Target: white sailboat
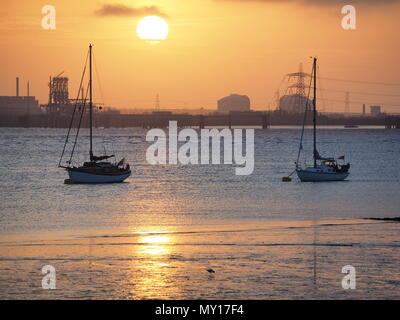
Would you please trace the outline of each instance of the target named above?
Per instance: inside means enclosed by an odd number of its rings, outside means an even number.
[[[302,168],[299,162],[300,154],[302,150],[302,146],[306,116],[308,109],[306,106],[305,114],[301,136],[299,151],[296,163],[296,168],[295,170],[299,178],[303,182],[337,181],[345,180],[349,175],[350,163],[339,165],[335,158],[322,157],[317,150],[317,140],[316,135],[317,131],[316,127],[317,123],[316,98],[317,94],[316,82],[317,72],[317,59],[314,57],[313,66],[313,89],[314,93],[313,102],[313,166]],[[344,156],[342,156],[337,159],[342,159],[344,163]]]
[[[130,165],[123,159],[118,162],[113,163],[104,160],[107,160],[114,157],[114,155],[109,155],[95,156],[93,153],[93,118],[92,73],[92,45],[89,45],[89,116],[90,142],[89,157],[89,161],[84,162],[82,166],[72,166],[72,160],[83,115],[85,110],[86,99],[82,99],[84,104],[81,107],[81,112],[78,129],[75,137],[75,141],[72,149],[70,158],[67,162],[67,166],[62,166],[61,163],[70,134],[77,105],[76,102],[68,132],[59,164],[59,167],[66,169],[70,178],[66,180],[66,183],[108,183],[121,182],[128,178],[131,174]],[[80,90],[82,86],[82,81],[79,89]]]

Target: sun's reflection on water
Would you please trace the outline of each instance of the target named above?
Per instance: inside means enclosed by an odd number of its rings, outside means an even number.
[[[134,285],[131,292],[131,297],[135,299],[150,299],[162,296],[166,298],[178,294],[181,289],[175,285],[173,285],[176,271],[176,267],[171,263],[170,256],[173,250],[173,244],[175,243],[174,234],[169,232],[152,229],[147,230],[139,233],[137,241],[140,244],[132,247],[133,255],[137,257],[131,264],[130,282]]]
[[[170,253],[170,248],[166,245],[171,243],[171,236],[165,234],[161,235],[157,234],[158,235],[154,234],[156,232],[147,232],[148,235],[144,235],[139,238],[139,242],[144,244],[145,245],[139,247],[140,253],[142,254],[146,254],[156,256],[161,255],[165,255]]]

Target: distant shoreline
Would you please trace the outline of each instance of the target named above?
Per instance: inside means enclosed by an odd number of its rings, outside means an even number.
[[[294,127],[302,126],[304,115],[298,114],[289,114],[277,112],[266,112],[252,111],[250,112],[233,112],[229,114],[209,114],[205,115],[183,114],[176,114],[169,112],[156,112],[144,114],[116,114],[104,112],[96,114],[94,118],[94,127],[101,128],[125,128],[130,127],[153,128],[163,128],[168,127],[169,121],[177,121],[179,128],[189,127],[193,128],[218,127],[249,127],[266,129],[277,126]],[[369,116],[339,117],[321,115],[317,118],[319,127],[346,127],[346,129],[356,129],[360,127],[365,127],[370,128],[375,127],[400,128],[400,117],[388,116],[383,115],[375,117]],[[43,114],[41,115],[2,115],[0,118],[0,127],[31,127],[54,128],[69,128],[71,121],[71,114]],[[89,126],[88,116],[84,115],[81,127],[84,128]],[[79,119],[74,119],[72,126],[77,127]],[[305,125],[312,125],[310,116]]]
[[[385,221],[389,221],[400,222],[400,217],[395,217],[391,218],[385,217],[387,218],[366,218],[364,219],[371,220]]]
[[[317,127],[321,130],[342,130],[340,129],[347,130],[385,130],[385,126],[381,125],[370,125],[358,126],[355,128],[346,128],[345,126],[335,125],[322,125]],[[31,128],[42,129],[67,129],[67,127],[56,127],[34,126],[1,126],[0,124],[0,128],[21,129],[27,129]],[[297,130],[301,130],[301,125],[272,125],[267,129],[275,130],[280,129]],[[140,128],[144,128],[139,126],[121,127],[103,127],[99,126],[94,128],[102,130],[105,129],[119,129]],[[258,129],[262,129],[262,126],[250,126],[252,125],[246,126],[247,125],[239,126],[231,126],[232,129],[236,128],[237,129],[243,128],[244,129],[251,129],[249,128]],[[229,126],[205,126],[206,129],[216,128],[217,129],[229,128]],[[309,130],[313,129],[310,126],[306,126],[305,129]],[[186,127],[189,128],[198,129],[198,126],[194,126],[192,127]]]

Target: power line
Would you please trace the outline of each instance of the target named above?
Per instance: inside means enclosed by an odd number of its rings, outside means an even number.
[[[376,85],[394,86],[400,86],[400,83],[396,83],[378,82],[365,81],[357,80],[351,80],[332,78],[327,78],[323,77],[322,79],[326,80],[342,82],[358,83]]]
[[[351,100],[351,103],[365,104],[376,105],[383,105],[389,107],[400,107],[400,105],[393,105],[380,102],[375,102],[357,101]],[[335,102],[339,102],[344,103],[347,101],[343,100],[329,99],[325,99],[325,100]],[[319,100],[321,100],[321,98],[316,98]]]
[[[369,92],[351,91],[338,90],[330,89],[324,89],[320,88],[320,90],[324,91],[335,92],[341,93],[348,92],[351,94],[369,95],[375,96],[379,96],[396,97],[400,97],[400,95],[396,94],[389,94],[375,93]]]

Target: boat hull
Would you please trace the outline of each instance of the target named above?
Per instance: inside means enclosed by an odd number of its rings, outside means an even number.
[[[115,183],[122,182],[126,179],[131,175],[131,171],[129,171],[119,174],[97,174],[84,172],[75,170],[67,169],[69,176],[70,179],[75,183]]]
[[[350,173],[346,172],[315,172],[304,170],[297,170],[297,174],[299,178],[302,182],[313,182],[334,181],[342,181],[346,179]]]

